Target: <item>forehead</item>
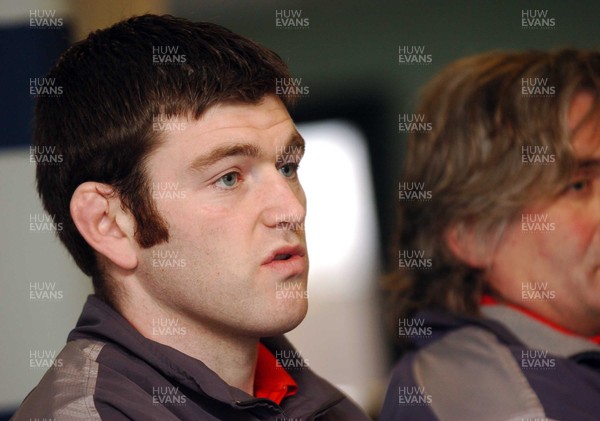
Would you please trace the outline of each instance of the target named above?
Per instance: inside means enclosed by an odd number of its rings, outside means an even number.
[[[275,154],[276,146],[288,142],[297,132],[294,124],[283,102],[275,96],[267,96],[258,104],[236,103],[226,103],[218,104],[210,108],[198,119],[189,118],[184,116],[169,119],[158,123],[161,130],[159,144],[149,159],[147,167],[154,178],[164,178],[168,175],[180,172],[199,156],[209,154],[218,148],[241,143],[250,144],[264,151],[265,156]]]
[[[285,123],[291,123],[291,118],[286,108],[280,99],[272,95],[264,97],[258,104],[244,103],[222,103],[211,107],[197,120],[196,131],[201,131],[206,133],[215,130],[226,129],[247,128],[259,130],[267,130],[278,124]]]
[[[295,130],[294,124],[286,108],[280,99],[274,96],[267,96],[260,102],[256,104],[240,103],[223,103],[210,107],[198,120],[184,116],[177,117],[164,122],[159,126],[162,130],[160,145],[154,153],[163,156],[167,154],[172,157],[179,155],[183,158],[193,152],[199,152],[218,146],[223,143],[248,142],[257,142],[257,146],[261,146],[264,140],[271,142],[277,142],[286,141]]]
[[[572,133],[571,142],[576,158],[580,159],[600,158],[600,109],[594,109],[595,101],[593,94],[586,92],[580,92],[574,96],[569,107],[567,118],[568,129]]]

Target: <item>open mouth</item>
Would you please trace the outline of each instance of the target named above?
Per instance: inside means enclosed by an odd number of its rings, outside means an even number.
[[[280,247],[272,252],[263,260],[262,264],[267,265],[272,263],[276,263],[291,262],[298,260],[303,260],[306,253],[304,247],[298,244],[298,245]]]
[[[294,245],[283,246],[276,249],[266,256],[261,265],[268,271],[271,271],[284,279],[306,273],[308,266],[308,262],[306,256],[306,250],[302,245],[298,244]]]

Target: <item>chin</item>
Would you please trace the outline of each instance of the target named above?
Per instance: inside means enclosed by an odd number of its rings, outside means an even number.
[[[306,299],[302,305],[294,305],[287,308],[284,307],[280,313],[274,314],[273,313],[270,319],[265,321],[265,325],[263,330],[262,337],[276,336],[284,334],[296,328],[304,319],[307,313],[308,305]]]

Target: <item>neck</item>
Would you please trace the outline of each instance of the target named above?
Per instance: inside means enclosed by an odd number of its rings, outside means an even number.
[[[255,370],[258,353],[258,338],[243,337],[229,333],[226,329],[208,325],[155,301],[134,279],[128,282],[128,292],[118,305],[118,310],[144,337],[175,349],[202,362],[230,385],[238,388],[253,396]]]

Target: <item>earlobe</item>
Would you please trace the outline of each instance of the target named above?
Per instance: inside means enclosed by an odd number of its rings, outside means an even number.
[[[468,227],[463,223],[459,223],[451,226],[445,233],[444,238],[447,246],[456,257],[470,266],[476,268],[484,268],[488,266],[490,258],[488,249],[483,238],[476,233],[473,227]]]
[[[133,216],[122,209],[120,198],[114,194],[111,186],[94,182],[84,182],[76,189],[71,199],[70,206],[71,215],[78,230],[89,245],[115,265],[125,270],[132,270],[136,268],[138,263],[137,252],[137,244],[134,237],[135,223]]]

